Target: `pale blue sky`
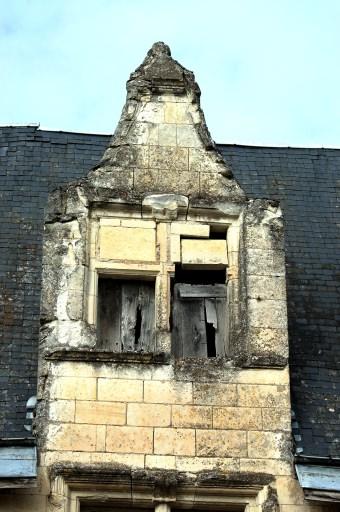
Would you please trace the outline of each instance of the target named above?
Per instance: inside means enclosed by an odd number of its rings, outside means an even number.
[[[166,2],[158,0],[0,0],[0,125],[40,123],[40,128],[97,133],[113,133],[125,99],[125,83],[131,71],[139,65],[153,42],[161,40],[170,45],[174,58],[193,71],[202,91],[202,104],[212,136],[217,142],[243,144],[340,147],[340,0],[171,0]]]

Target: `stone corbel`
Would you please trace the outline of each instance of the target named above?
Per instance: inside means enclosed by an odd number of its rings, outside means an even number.
[[[143,218],[150,218],[150,216],[156,220],[167,220],[169,221],[177,219],[180,213],[185,215],[187,211],[189,202],[186,196],[175,194],[154,194],[144,197],[142,204],[142,214]]]

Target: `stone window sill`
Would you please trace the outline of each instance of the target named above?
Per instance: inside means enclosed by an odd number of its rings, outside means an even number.
[[[94,350],[85,349],[71,350],[62,349],[51,351],[45,354],[45,359],[49,360],[64,361],[100,362],[117,363],[161,364],[171,364],[171,358],[170,354],[162,352],[155,353],[155,352],[150,353],[118,352],[106,351],[94,349]]]

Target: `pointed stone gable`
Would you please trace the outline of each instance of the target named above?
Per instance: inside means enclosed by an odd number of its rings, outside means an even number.
[[[188,71],[172,58],[169,47],[161,42],[157,42],[149,51],[144,61],[130,77],[127,83],[127,100],[115,133],[99,165],[91,171],[88,177],[89,183],[96,189],[110,189],[112,195],[124,196],[128,199],[139,199],[148,193],[174,193],[188,196],[191,200],[203,204],[208,204],[221,199],[237,203],[244,202],[245,196],[229,169],[218,152],[208,130],[200,104],[200,91],[192,72]]]

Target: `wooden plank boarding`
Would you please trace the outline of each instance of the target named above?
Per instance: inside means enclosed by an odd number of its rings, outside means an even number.
[[[228,327],[229,323],[228,314],[228,309],[226,300],[222,299],[216,299],[215,302],[216,313],[218,320],[218,327],[215,334],[215,338],[216,356],[225,356],[228,352]]]
[[[206,357],[207,353],[204,304],[203,299],[182,301],[180,295],[180,290],[181,284],[176,284],[174,288],[173,326],[173,352],[176,357]]]
[[[226,285],[223,284],[205,285],[178,284],[179,293],[180,299],[205,298],[226,298],[227,294]]]
[[[120,340],[121,336],[120,323],[121,299],[121,284],[118,280],[100,278],[98,285],[97,331],[98,335],[98,347],[107,350],[112,350],[116,352],[121,352],[121,344]]]
[[[129,282],[125,282],[122,286],[122,296],[121,319],[121,336],[122,350],[123,352],[136,350],[135,343],[135,332],[137,316],[138,296],[138,289],[133,281]]]
[[[175,357],[207,357],[224,356],[226,352],[227,327],[228,323],[226,299],[227,290],[226,285],[221,284],[215,285],[192,285],[177,283],[174,288],[173,323],[172,349]]]
[[[98,316],[97,325],[98,339],[98,347],[107,350],[111,350],[115,352],[146,352],[154,350],[155,326],[154,328],[155,313],[154,283],[150,282],[121,280],[105,278],[99,280],[98,297]]]
[[[205,319],[204,304],[203,300],[197,300],[195,301],[188,301],[182,302],[182,306],[186,311],[185,319],[186,331],[185,335],[183,338],[183,357],[207,357],[207,343],[205,323]]]
[[[155,326],[155,308],[154,283],[142,283],[139,285],[138,304],[140,308],[141,314],[140,339],[138,348],[135,344],[135,350],[143,352],[150,352],[154,350]]]

